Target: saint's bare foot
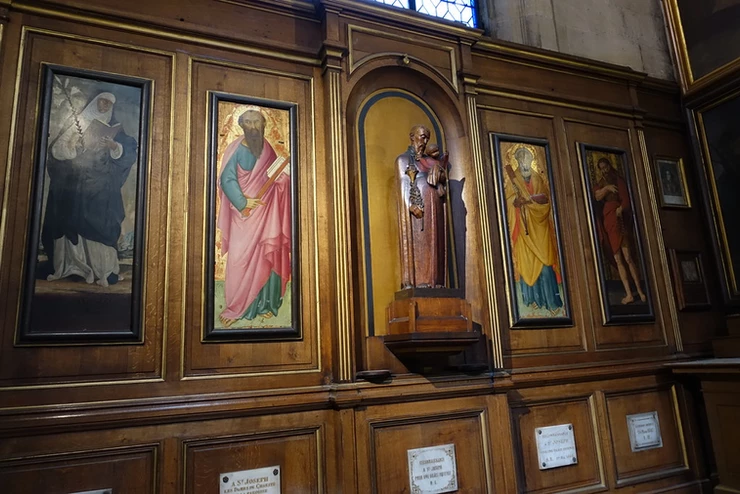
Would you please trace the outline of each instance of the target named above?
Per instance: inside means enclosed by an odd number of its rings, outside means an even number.
[[[646,296],[643,292],[639,292],[639,297],[642,302],[646,302]]]
[[[227,328],[234,324],[236,321],[235,319],[231,319],[227,318],[220,314],[219,318],[222,324]]]
[[[634,301],[634,297],[630,294],[626,296],[621,300],[621,302],[624,306],[625,305],[632,303]]]

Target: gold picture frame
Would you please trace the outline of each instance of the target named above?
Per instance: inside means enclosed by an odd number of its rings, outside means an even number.
[[[692,206],[690,194],[687,185],[684,162],[682,158],[678,158],[666,156],[655,156],[654,163],[658,188],[660,195],[660,205],[664,208],[675,208],[690,209]]]

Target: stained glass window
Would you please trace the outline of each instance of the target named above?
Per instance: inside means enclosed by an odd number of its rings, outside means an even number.
[[[380,3],[406,9],[414,10],[421,13],[453,21],[462,23],[470,27],[476,27],[475,0],[374,0]]]

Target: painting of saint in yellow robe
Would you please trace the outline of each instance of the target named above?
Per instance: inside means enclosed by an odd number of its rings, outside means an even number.
[[[505,217],[506,245],[509,256],[510,298],[514,323],[520,320],[530,320],[547,324],[551,322],[560,323],[569,318],[564,285],[563,263],[557,234],[554,195],[551,189],[546,145],[529,142],[507,142],[500,139],[497,146],[499,183],[503,183],[502,199]]]

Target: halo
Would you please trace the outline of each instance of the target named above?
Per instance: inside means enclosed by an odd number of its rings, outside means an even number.
[[[535,172],[540,173],[539,161],[537,157],[537,150],[533,145],[524,143],[515,143],[509,147],[506,153],[506,159],[505,164],[510,164],[513,170],[517,170],[519,166],[518,162],[515,157],[516,152],[520,149],[527,149],[533,157],[531,167]]]

